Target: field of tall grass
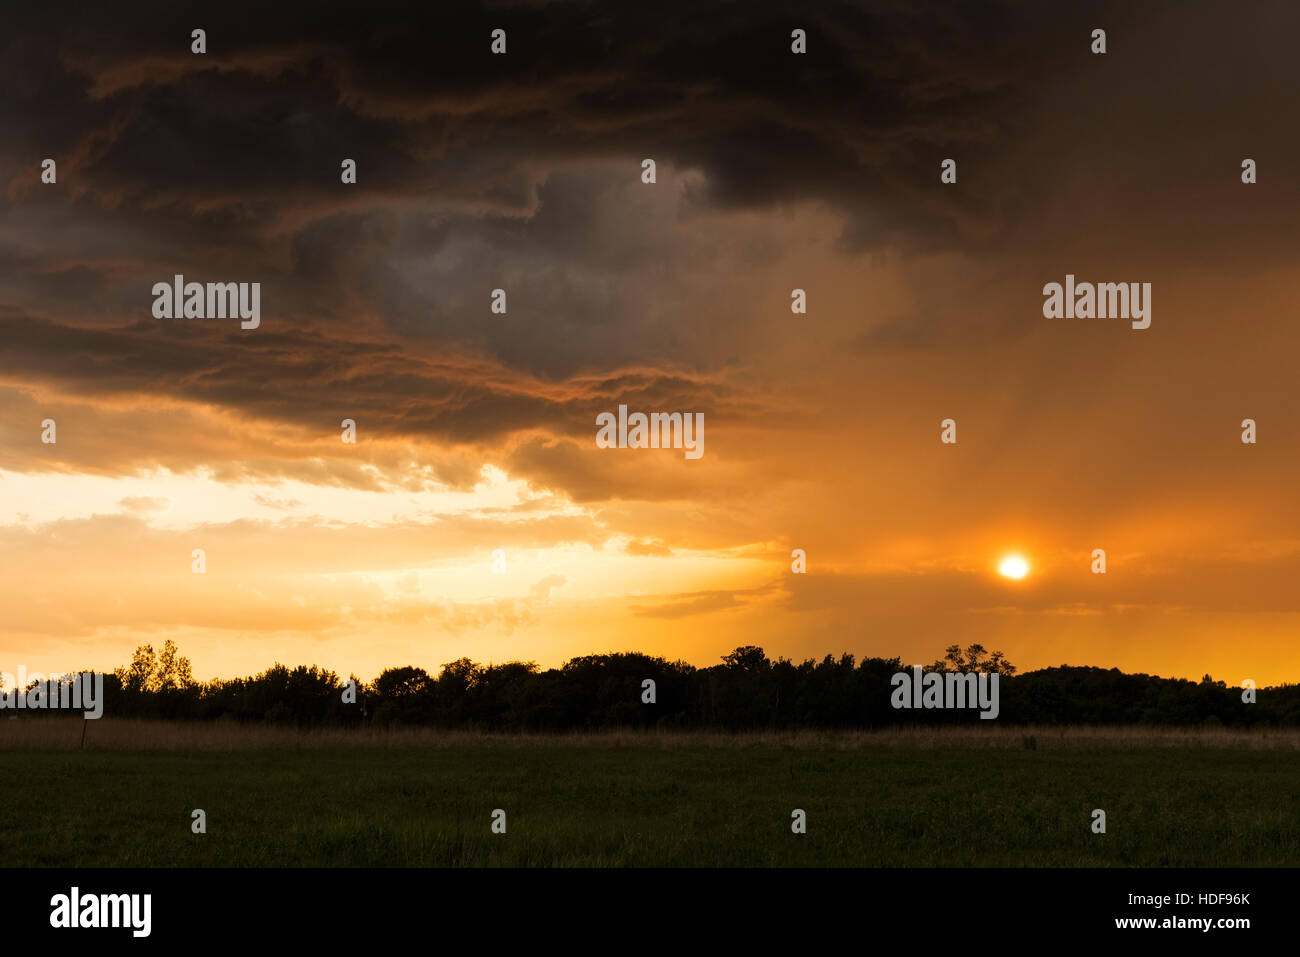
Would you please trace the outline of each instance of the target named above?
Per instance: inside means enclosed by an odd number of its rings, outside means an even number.
[[[510,734],[408,727],[351,729],[333,728],[311,730],[250,724],[147,721],[112,718],[84,722],[80,717],[42,717],[0,721],[0,750],[194,750],[501,747],[510,748],[782,748],[848,750],[868,748],[1056,749],[1195,748],[1300,751],[1300,729],[1237,730],[1224,728],[1133,726],[1009,726],[982,722],[964,726],[895,728],[855,731],[749,731],[745,732],[608,730],[549,734]]]
[[[497,735],[422,729],[301,731],[264,727],[42,718],[0,722],[0,858],[6,866],[1108,866],[1295,866],[1300,864],[1300,734],[1292,731],[1244,732],[1156,728],[964,727],[853,732],[711,733],[606,732],[552,735]],[[490,815],[498,808],[507,812],[507,833],[493,834]],[[195,835],[190,825],[196,808],[206,813],[207,832]],[[1106,834],[1091,830],[1094,809],[1107,812]],[[807,833],[790,829],[794,811],[806,812]]]

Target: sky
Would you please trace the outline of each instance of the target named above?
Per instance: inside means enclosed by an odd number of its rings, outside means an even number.
[[[953,643],[999,649],[1023,671],[1062,663],[1264,684],[1300,681],[1300,432],[1296,380],[1300,159],[1293,43],[1300,12],[1292,3],[775,4],[428,4],[420,14],[389,3],[100,7],[41,3],[7,17],[0,48],[0,670],[62,671],[123,665],[136,645],[174,640],[202,680],[309,662],[369,679],[388,666],[529,660],[548,668],[580,654],[633,650],[707,666],[741,644],[799,660],[844,652],[929,663]],[[154,318],[152,287],[179,274],[194,282],[260,282],[260,321]],[[628,409],[704,414],[703,451],[597,447],[596,416]],[[1045,318],[1043,286],[1081,281],[1151,283],[1151,321]],[[996,572],[1009,553],[1030,565],[1020,581]],[[806,30],[807,54],[791,53],[793,29]],[[191,53],[192,29],[205,29],[207,53]],[[1242,159],[1256,160],[1257,183],[1242,183]],[[806,291],[807,314],[792,313],[792,289]],[[506,30],[507,53],[490,53],[495,28]],[[1243,419],[1257,421],[1257,442],[1241,442]],[[1090,52],[1095,28],[1106,29],[1107,52]]]

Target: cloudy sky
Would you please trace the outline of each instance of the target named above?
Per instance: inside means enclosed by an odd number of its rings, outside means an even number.
[[[421,20],[391,4],[84,7],[43,3],[7,17],[0,54],[0,670],[114,667],[138,644],[175,639],[201,679],[309,662],[369,678],[388,665],[526,659],[549,667],[577,654],[633,649],[707,665],[740,643],[796,658],[844,652],[931,661],[950,643],[983,642],[1025,669],[1065,663],[1268,683],[1300,680],[1300,433],[1296,375],[1300,168],[1294,4],[722,4],[519,3],[460,9],[429,3]],[[1080,280],[1152,283],[1152,326],[1139,332],[1121,320],[1044,319],[1042,287],[1070,273]],[[154,319],[152,286],[179,273],[192,281],[261,282],[261,321]],[[704,413],[704,452],[596,448],[595,417],[617,408]],[[1032,571],[1020,582],[996,574],[1006,554],[1025,555]],[[492,29],[507,30],[507,55],[490,54]],[[791,54],[792,29],[807,30],[807,55]],[[792,289],[807,290],[807,315],[791,314]],[[1090,53],[1092,29],[1107,30],[1107,54]],[[939,182],[943,159],[957,160],[957,184]],[[940,443],[942,419],[957,421],[957,444]],[[1242,159],[1258,162],[1258,183],[1241,183]],[[508,313],[491,313],[492,289],[506,289]],[[1240,442],[1246,417],[1258,421],[1258,444]],[[192,29],[206,30],[207,54],[191,53]],[[807,551],[807,574],[791,573],[794,548]],[[40,182],[44,158],[57,161],[57,183]],[[1107,574],[1090,572],[1095,548],[1106,549]],[[193,549],[205,549],[207,574],[191,573]],[[357,443],[341,441],[342,419],[357,421]],[[57,421],[57,443],[41,442],[43,419]],[[357,161],[357,184],[340,182],[346,158]]]

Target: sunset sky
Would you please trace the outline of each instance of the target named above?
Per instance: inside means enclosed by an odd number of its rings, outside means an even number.
[[[1300,314],[1300,144],[1294,62],[1300,11],[1294,4],[952,4],[617,4],[519,2],[415,20],[394,5],[221,5],[204,14],[161,2],[126,20],[100,4],[6,14],[0,53],[0,671],[115,667],[139,644],[175,640],[203,680],[307,662],[370,679],[386,666],[525,659],[549,668],[579,654],[632,649],[708,666],[742,643],[796,659],[846,652],[932,662],[953,642],[1000,649],[1022,670],[1067,663],[1261,684],[1300,680]],[[153,319],[151,287],[180,273],[189,281],[261,282],[261,328],[226,319]],[[1043,318],[1043,285],[1066,278],[1152,284],[1152,322]],[[629,410],[705,413],[704,452],[596,448],[597,414]],[[996,572],[1011,552],[1031,566],[1021,581]],[[808,54],[791,54],[791,29],[807,30]],[[793,288],[807,290],[808,315],[790,313]],[[957,445],[939,442],[942,419],[957,420]],[[507,30],[507,55],[488,52],[495,27]],[[1107,29],[1107,54],[1089,52],[1092,29]],[[490,312],[492,289],[507,290],[508,314]],[[1258,184],[1241,183],[1242,159],[1258,162]],[[1258,422],[1258,444],[1241,443],[1242,419]],[[1094,548],[1107,550],[1107,575],[1090,573]],[[957,160],[957,184],[939,182],[944,158]],[[57,160],[57,183],[41,183],[42,159]],[[357,161],[357,184],[339,181],[344,158]],[[794,548],[807,550],[807,574],[791,574]],[[208,53],[190,53],[191,30],[202,27]],[[342,419],[357,421],[357,443],[340,441]],[[642,159],[657,161],[657,183],[642,183]],[[191,573],[194,548],[206,550],[207,574]],[[45,418],[57,421],[57,444],[40,441]]]

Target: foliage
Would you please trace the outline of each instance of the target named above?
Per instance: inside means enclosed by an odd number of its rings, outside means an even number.
[[[203,683],[193,679],[189,662],[169,640],[158,655],[149,644],[137,648],[130,663],[105,676],[105,714],[146,718],[227,719],[308,727],[324,725],[414,725],[506,731],[551,731],[607,727],[714,728],[721,729],[858,728],[979,721],[976,710],[893,710],[890,677],[906,669],[900,658],[826,656],[819,661],[770,660],[760,646],[740,646],[707,669],[634,652],[587,655],[544,671],[531,661],[483,665],[464,657],[443,665],[437,677],[416,666],[389,667],[369,684],[356,680],[355,703],[343,699],[348,680],[313,665],[290,668],[279,663],[256,676]],[[1144,724],[1239,727],[1259,724],[1281,726],[1300,724],[1300,685],[1258,689],[1258,703],[1244,704],[1240,691],[1206,675],[1198,682],[1088,667],[1059,666],[1021,674],[1001,653],[973,644],[963,650],[954,644],[926,670],[945,672],[985,671],[998,674],[1001,724]],[[647,680],[654,682],[654,703],[642,701]]]

